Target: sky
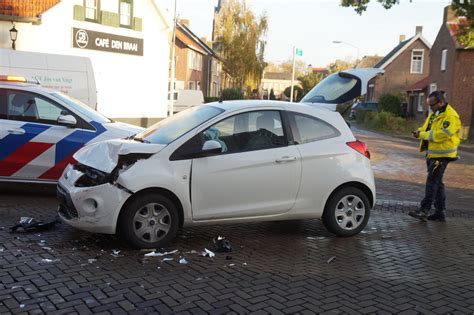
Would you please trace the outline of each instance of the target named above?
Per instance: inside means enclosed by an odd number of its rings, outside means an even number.
[[[351,8],[344,8],[339,5],[340,0],[247,0],[248,4],[257,16],[266,14],[269,22],[268,31],[266,37],[267,43],[265,55],[265,61],[279,63],[291,59],[293,46],[303,49],[303,56],[298,58],[315,67],[325,66],[337,59],[351,60],[368,55],[384,56],[397,45],[401,34],[405,34],[407,39],[415,34],[415,29],[418,25],[423,26],[423,35],[432,45],[441,26],[443,15],[443,8],[450,4],[451,0],[400,0],[400,4],[386,10],[374,0],[369,6],[367,11],[360,16]],[[176,0],[179,18],[185,18],[190,20],[190,28],[197,36],[211,39],[213,15],[217,0]],[[173,11],[174,0],[159,0],[172,15]],[[335,41],[341,41],[346,43],[338,44],[331,43]]]

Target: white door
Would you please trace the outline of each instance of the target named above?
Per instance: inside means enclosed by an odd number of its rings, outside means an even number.
[[[209,128],[202,133],[203,140],[216,140],[220,142],[224,152],[215,156],[194,159],[192,166],[191,191],[193,214],[193,220],[206,220],[273,215],[284,213],[290,210],[294,205],[300,183],[301,171],[301,159],[298,150],[292,145],[288,145],[279,111],[269,111],[253,111],[239,114],[226,119]]]

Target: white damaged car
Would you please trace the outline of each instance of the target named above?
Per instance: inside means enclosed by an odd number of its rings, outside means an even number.
[[[341,236],[351,236],[360,232],[366,225],[375,200],[375,187],[369,152],[366,146],[355,138],[340,114],[311,105],[271,101],[227,101],[193,107],[158,123],[130,139],[111,140],[87,145],[73,156],[79,163],[67,167],[59,181],[57,191],[60,202],[59,213],[62,220],[77,228],[92,232],[117,234],[134,247],[143,248],[161,248],[172,240],[181,226],[300,219],[321,219],[329,231]],[[353,87],[360,83],[348,82]]]

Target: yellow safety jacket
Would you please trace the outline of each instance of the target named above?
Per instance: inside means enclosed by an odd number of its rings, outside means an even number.
[[[460,142],[460,132],[461,122],[458,114],[448,103],[445,110],[438,114],[431,112],[421,128],[418,129],[420,132],[419,136],[420,140],[420,152],[427,150],[427,154],[428,158],[453,158],[457,157],[457,149]],[[430,121],[432,121],[430,130],[426,131],[429,125]]]

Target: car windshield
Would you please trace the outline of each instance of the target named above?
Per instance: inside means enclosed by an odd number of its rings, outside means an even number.
[[[134,139],[148,143],[159,144],[168,144],[172,142],[193,129],[216,116],[223,112],[223,109],[211,106],[195,106],[181,112],[169,118],[163,120],[157,123],[135,136]]]
[[[355,87],[358,82],[356,78],[343,76],[339,73],[336,73],[329,76],[322,81],[313,88],[301,101],[303,103],[341,103],[347,100],[340,100],[340,98],[350,91]]]
[[[74,111],[76,111],[85,116],[91,119],[92,121],[100,123],[108,123],[113,122],[109,119],[91,108],[87,105],[82,102],[63,93],[59,92],[53,92],[52,95],[67,104]]]

